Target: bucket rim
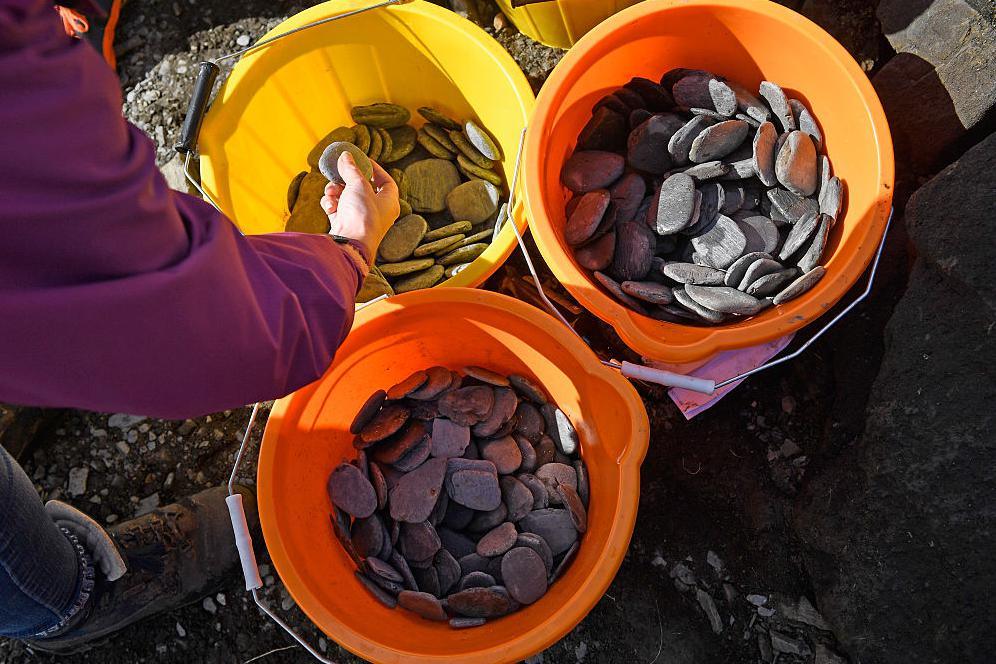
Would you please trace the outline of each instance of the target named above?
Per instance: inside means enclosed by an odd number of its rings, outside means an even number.
[[[633,440],[615,460],[620,486],[613,512],[616,517],[607,535],[607,542],[594,565],[595,572],[588,580],[592,582],[577,600],[558,608],[556,614],[519,637],[487,649],[469,653],[433,656],[392,649],[348,627],[322,606],[291,561],[289,552],[283,543],[273,509],[278,499],[268,478],[275,464],[278,441],[294,398],[318,387],[321,379],[275,402],[268,419],[260,446],[257,485],[259,512],[263,536],[272,561],[291,595],[310,620],[338,644],[357,655],[377,662],[406,663],[414,662],[491,664],[520,661],[551,646],[586,616],[608,589],[624,559],[634,532],[639,502],[640,468],[649,448],[649,416],[635,387],[619,373],[605,366],[588,346],[551,316],[528,304],[502,294],[483,290],[447,287],[414,291],[381,301],[356,313],[354,329],[393,315],[406,307],[417,306],[441,307],[450,304],[476,304],[498,309],[524,319],[583,359],[587,373],[605,387],[616,391],[623,399],[633,424]]]
[[[880,243],[890,215],[895,174],[892,139],[885,112],[869,78],[843,46],[820,26],[793,10],[771,2],[745,2],[741,0],[644,0],[606,19],[582,37],[559,62],[540,91],[525,141],[523,164],[525,210],[537,247],[558,279],[586,310],[614,328],[625,344],[645,358],[675,366],[696,367],[720,352],[763,344],[798,331],[831,309],[852,287],[869,266]],[[543,213],[544,179],[541,175],[546,137],[550,134],[559,106],[561,91],[584,75],[580,66],[593,46],[620,29],[673,11],[690,8],[745,11],[770,17],[802,33],[828,53],[841,66],[849,82],[860,93],[875,140],[878,163],[877,195],[869,212],[870,220],[857,230],[858,249],[848,264],[828,274],[807,294],[779,306],[776,316],[768,318],[765,312],[734,326],[699,327],[654,320],[628,309],[590,283],[585,271],[570,265],[553,232],[551,220]],[[658,332],[652,336],[640,327],[649,321]]]

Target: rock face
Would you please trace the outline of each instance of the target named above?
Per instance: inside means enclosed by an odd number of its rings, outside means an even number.
[[[996,26],[975,7],[986,4],[961,0],[936,0],[932,2],[901,0],[881,0],[877,10],[884,34],[898,53],[874,78],[874,84],[883,102],[900,154],[907,153],[916,172],[927,173],[950,142],[981,122],[996,102]]]
[[[817,605],[854,659],[869,662],[986,662],[996,645],[996,634],[991,629],[991,589],[996,586],[996,570],[991,561],[996,520],[996,487],[990,474],[996,459],[992,428],[996,425],[996,377],[990,368],[996,354],[994,282],[988,272],[996,256],[996,243],[980,239],[990,237],[996,223],[989,212],[994,206],[996,134],[973,149],[920,190],[911,201],[907,211],[911,233],[920,254],[907,292],[897,306],[887,330],[887,350],[869,402],[866,429],[860,440],[808,486],[794,519],[817,595]]]

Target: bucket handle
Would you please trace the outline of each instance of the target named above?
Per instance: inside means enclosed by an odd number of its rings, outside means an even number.
[[[619,371],[624,376],[632,380],[639,380],[667,387],[676,387],[711,395],[718,389],[735,383],[760,372],[796,358],[809,348],[812,344],[855,308],[861,302],[866,299],[871,292],[894,212],[894,207],[890,207],[889,214],[878,246],[871,265],[865,290],[829,321],[807,341],[790,354],[771,361],[755,368],[719,382],[712,380],[633,363],[602,360],[602,364]],[[517,225],[513,222],[512,227],[538,294],[548,310],[587,346],[587,341],[580,335],[546,295],[542,283]],[[522,127],[513,175],[513,181],[507,206],[509,211],[515,207],[517,192],[517,184],[527,127]],[[498,222],[504,222],[500,214]]]

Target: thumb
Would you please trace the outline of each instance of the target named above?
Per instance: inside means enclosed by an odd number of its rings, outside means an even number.
[[[357,166],[353,157],[349,152],[343,152],[340,156],[337,164],[339,173],[347,187],[360,185],[366,180]]]

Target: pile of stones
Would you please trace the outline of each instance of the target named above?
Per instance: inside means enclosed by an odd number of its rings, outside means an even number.
[[[357,565],[356,579],[389,609],[399,605],[429,620],[446,621],[454,628],[474,627],[538,601],[574,558],[586,528],[590,489],[575,427],[532,381],[518,374],[507,377],[480,367],[466,367],[464,375],[439,366],[416,372],[388,390],[375,392],[362,406],[350,427],[358,457],[335,468],[328,481],[328,492],[333,505],[332,526],[338,540]]]
[[[831,231],[841,211],[844,186],[821,151],[824,136],[809,109],[770,81],[761,82],[757,95],[737,83],[710,72],[678,68],[665,73],[660,82],[638,77],[598,101],[562,171],[562,182],[574,195],[566,204],[565,239],[580,266],[594,272],[595,279],[619,301],[639,313],[670,322],[711,325],[732,322],[800,296],[820,280],[825,271],[821,264]]]
[[[385,167],[399,187],[401,198],[401,213],[383,241],[374,266],[356,300],[363,303],[376,297],[430,287],[459,272],[488,249],[502,204],[504,179],[498,167],[504,156],[490,134],[471,119],[461,124],[429,106],[417,109],[425,122],[418,130],[410,124],[412,117],[408,108],[386,102],[354,107],[350,112],[355,125],[338,127],[323,138],[308,154],[309,171],[300,172],[289,185],[287,203],[291,213],[285,227],[286,231],[328,233],[331,224],[319,204],[334,168],[332,148],[343,149],[341,144],[352,146],[353,155],[363,155]],[[327,162],[324,169],[319,165],[324,154]]]

